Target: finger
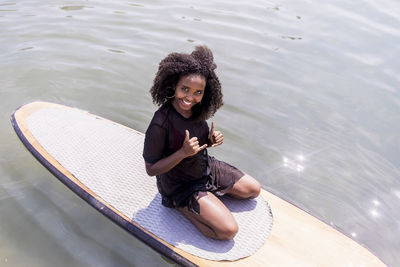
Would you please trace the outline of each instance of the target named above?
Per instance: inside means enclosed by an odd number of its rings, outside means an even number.
[[[219,142],[217,143],[216,143],[211,146],[212,148],[218,146],[222,144],[224,142]]]
[[[217,139],[215,143],[216,144],[222,144],[223,140],[223,138],[219,139]]]
[[[216,131],[214,134],[214,137],[217,139],[221,137],[223,137],[223,135],[220,131]]]
[[[214,136],[213,136],[215,141],[217,141],[221,139],[223,139],[223,134],[217,131],[218,132],[215,132]]]
[[[223,142],[223,137],[219,137],[221,138],[217,138],[214,143],[215,144],[212,144],[217,146],[222,144]]]
[[[185,141],[188,141],[189,139],[189,131],[187,130],[185,130],[186,136],[185,137]]]
[[[202,145],[204,146],[199,147],[198,151],[200,151],[206,148],[207,146],[207,144]]]
[[[190,140],[189,142],[191,146],[195,148],[195,147],[199,147],[199,142],[197,141],[192,141]]]
[[[190,139],[187,141],[191,144],[193,144],[197,142],[198,144],[198,138],[196,137],[194,137]]]
[[[211,128],[210,136],[213,136],[214,134],[215,127],[215,123],[213,122],[212,121]]]

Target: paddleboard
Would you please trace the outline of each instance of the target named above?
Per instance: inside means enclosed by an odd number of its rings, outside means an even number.
[[[13,114],[11,120],[18,137],[26,147],[52,174],[93,207],[134,236],[138,238],[161,254],[184,266],[386,266],[383,262],[368,250],[340,232],[290,203],[263,189],[259,197],[251,200],[238,200],[227,197],[220,198],[231,211],[239,225],[239,232],[233,240],[227,241],[214,240],[204,236],[176,210],[163,207],[156,186],[155,177],[150,177],[146,174],[142,155],[144,134],[130,128],[82,110],[53,103],[37,101],[19,107]]]

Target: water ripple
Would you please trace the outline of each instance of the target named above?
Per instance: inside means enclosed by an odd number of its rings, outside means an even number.
[[[309,0],[297,1],[282,0],[239,2],[225,0],[200,2],[190,1],[105,1],[52,3],[23,1],[0,3],[2,29],[0,50],[2,57],[0,64],[2,112],[1,147],[6,153],[1,159],[0,201],[14,204],[30,220],[22,227],[29,228],[33,225],[54,244],[69,235],[64,253],[78,253],[69,246],[73,243],[91,247],[93,254],[116,250],[99,246],[100,241],[92,237],[80,239],[80,227],[71,227],[80,215],[66,216],[78,211],[76,207],[57,205],[62,200],[26,182],[19,184],[18,177],[35,180],[43,179],[43,175],[25,171],[37,168],[35,161],[26,161],[28,156],[9,125],[9,116],[13,109],[23,103],[38,99],[53,101],[86,109],[124,124],[144,131],[155,109],[148,92],[161,59],[169,52],[190,52],[195,45],[206,44],[213,50],[223,88],[225,104],[213,119],[226,137],[226,143],[211,152],[258,178],[264,186],[287,197],[370,248],[394,266],[400,262],[398,242],[395,238],[400,232],[398,215],[400,192],[398,151],[400,147],[400,66],[396,55],[400,53],[399,4],[394,0],[373,1],[367,0],[326,2]],[[58,234],[50,225],[47,231],[37,226],[46,223],[34,214],[39,204],[47,208],[41,215],[47,219],[54,215],[66,219],[54,222],[62,231]],[[126,250],[123,258],[140,260],[150,251],[142,254],[131,251],[142,247],[136,244],[129,250],[120,246],[117,251]],[[0,242],[16,243],[15,229],[8,226],[12,233]],[[19,214],[10,212],[6,218],[16,218]],[[93,215],[86,215],[89,222],[98,219]],[[47,246],[57,256],[64,254]],[[98,264],[92,257],[85,263]],[[117,235],[115,245],[125,236]],[[3,205],[1,210],[12,210]]]

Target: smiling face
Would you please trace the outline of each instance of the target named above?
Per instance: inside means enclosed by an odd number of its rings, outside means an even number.
[[[175,91],[175,96],[172,102],[175,109],[183,116],[187,118],[191,117],[192,113],[192,107],[201,101],[203,97],[205,89],[206,83],[204,76],[197,74],[189,74],[180,78],[176,86]]]

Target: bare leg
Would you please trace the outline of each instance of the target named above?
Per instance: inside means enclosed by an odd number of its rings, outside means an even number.
[[[249,175],[246,174],[236,182],[230,191],[227,192],[227,194],[235,198],[242,199],[252,198],[256,198],[260,193],[261,187],[259,182],[255,179]]]
[[[196,214],[188,210],[187,207],[177,209],[189,220],[205,235],[211,238],[225,240],[229,240],[233,238],[238,231],[238,226],[236,221],[227,207],[215,196],[211,193],[207,192],[199,192],[198,198],[198,202],[200,207],[200,214]]]

